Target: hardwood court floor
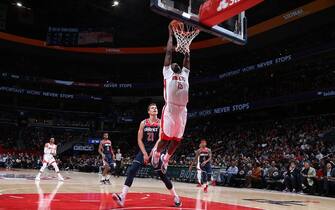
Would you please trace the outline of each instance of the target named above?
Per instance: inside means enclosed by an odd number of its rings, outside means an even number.
[[[94,209],[122,209],[126,210],[131,209],[141,210],[154,209],[207,210],[211,209],[242,210],[264,209],[271,210],[335,210],[335,199],[322,197],[302,195],[261,190],[231,188],[223,187],[210,187],[208,193],[204,193],[202,189],[198,188],[193,184],[174,182],[175,188],[182,198],[183,204],[182,208],[177,208],[173,207],[173,199],[160,181],[152,179],[144,179],[136,178],[128,196],[125,208],[118,208],[112,198],[112,193],[121,191],[125,177],[116,178],[112,177],[112,185],[99,185],[99,174],[74,172],[63,172],[62,174],[67,179],[63,182],[58,182],[53,171],[49,171],[44,174],[40,182],[35,182],[34,177],[37,171],[29,170],[8,170],[0,169],[0,210],[25,209],[75,210]]]

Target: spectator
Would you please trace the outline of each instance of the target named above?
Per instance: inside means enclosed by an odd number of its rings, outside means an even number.
[[[238,169],[236,161],[232,161],[231,164],[231,165],[227,170],[226,175],[224,181],[225,179],[224,185],[226,185],[230,186],[231,185],[231,181],[232,183],[234,178],[237,174],[238,173]]]
[[[272,160],[271,165],[268,170],[269,179],[270,178],[274,178],[274,172],[279,170],[278,169],[276,166],[276,162],[274,161],[273,161]]]
[[[323,195],[328,196],[329,194],[330,189],[334,189],[335,187],[335,167],[333,167],[331,163],[327,163],[326,166],[324,174],[323,182],[324,180],[323,191],[324,189]]]
[[[296,163],[293,161],[292,161],[289,166],[284,177],[284,181],[285,187],[286,187],[284,191],[287,192],[300,192],[301,187],[300,186],[300,176],[299,171],[296,166]]]
[[[262,186],[262,169],[260,163],[256,162],[253,167],[251,175],[247,177],[247,187],[252,187],[261,188]]]
[[[278,183],[280,182],[282,177],[277,167],[276,166],[276,162],[274,161],[272,161],[270,166],[268,168],[266,177],[267,181],[267,188],[270,189],[279,189]]]
[[[304,166],[301,172],[302,180],[302,185],[303,191],[307,193],[314,194],[315,190],[315,184],[316,172],[315,168],[311,167],[309,161],[304,161]]]

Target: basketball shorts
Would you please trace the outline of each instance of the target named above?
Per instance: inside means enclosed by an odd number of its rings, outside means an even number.
[[[111,154],[105,154],[105,157],[103,161],[104,166],[107,165],[112,169],[116,168],[115,167],[115,163],[113,159]]]
[[[205,164],[205,166],[201,166],[200,164],[200,167],[201,171],[207,174],[212,174],[212,168],[210,163],[206,163],[208,164]]]
[[[169,103],[166,103],[166,104],[163,109],[162,113],[161,126],[162,130],[161,137],[162,140],[170,141],[169,140],[181,141],[182,137],[183,137],[187,120],[187,110],[186,106],[180,106]]]
[[[43,159],[43,163],[47,163],[49,165],[53,163],[54,162],[56,162],[54,157],[52,156],[54,155],[48,154],[44,154]]]

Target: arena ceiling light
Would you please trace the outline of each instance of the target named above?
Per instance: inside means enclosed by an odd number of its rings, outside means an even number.
[[[13,5],[15,7],[22,9],[31,10],[31,8],[29,7],[21,1],[14,1],[10,4]]]
[[[111,6],[113,7],[117,7],[119,5],[119,1],[115,0],[113,1],[112,2]]]
[[[18,7],[22,7],[24,5],[20,2],[16,2],[16,6]]]

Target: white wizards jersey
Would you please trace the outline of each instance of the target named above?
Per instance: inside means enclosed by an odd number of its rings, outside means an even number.
[[[54,144],[47,143],[44,149],[44,154],[55,154],[57,149],[57,146]]]
[[[189,71],[187,68],[183,67],[181,73],[179,74],[174,73],[170,66],[164,66],[163,68],[164,84],[164,98],[166,103],[170,103],[176,105],[182,106],[186,106],[188,102],[189,92],[189,81],[188,83],[190,69]]]

